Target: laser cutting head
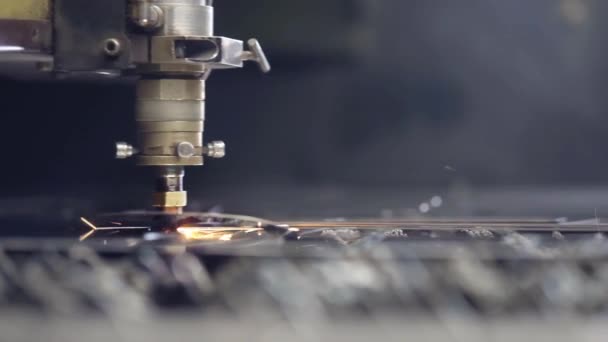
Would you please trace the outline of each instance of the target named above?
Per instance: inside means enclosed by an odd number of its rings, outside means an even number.
[[[137,83],[136,116],[138,141],[135,147],[126,143],[117,143],[117,158],[123,159],[137,154],[137,165],[157,167],[159,171],[153,205],[171,213],[179,213],[187,204],[187,197],[183,187],[184,166],[203,166],[205,158],[222,158],[225,154],[225,145],[221,140],[204,144],[205,94],[206,80],[214,69],[241,68],[244,61],[256,61],[264,73],[270,71],[270,66],[257,40],[251,38],[247,43],[249,50],[245,50],[242,41],[214,35],[214,13],[211,0],[130,0],[130,20],[137,29],[131,37],[133,54],[136,65],[136,73],[141,77]]]
[[[135,144],[117,143],[116,157],[122,160],[136,155],[138,165],[156,167],[158,172],[154,205],[168,212],[180,212],[187,203],[186,193],[183,188],[184,167],[204,165],[205,158],[222,158],[225,154],[225,144],[220,141],[205,143],[203,137],[205,113],[206,81],[214,69],[242,68],[244,61],[256,61],[263,72],[269,72],[270,66],[257,40],[242,41],[214,35],[214,10],[212,0],[88,0],[85,7],[82,0],[50,0],[30,1],[8,0],[7,6],[0,6],[0,46],[26,52],[36,62],[35,71],[62,79],[83,77],[88,80],[126,76],[137,76],[135,118],[138,138]],[[16,60],[25,59],[25,54],[17,53]]]

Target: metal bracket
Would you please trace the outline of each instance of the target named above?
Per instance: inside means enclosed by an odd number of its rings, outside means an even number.
[[[123,70],[129,67],[130,61],[130,42],[126,36],[127,12],[126,0],[84,1],[80,0],[55,0],[53,12],[55,29],[54,45],[55,69],[59,72],[93,72],[103,70]]]

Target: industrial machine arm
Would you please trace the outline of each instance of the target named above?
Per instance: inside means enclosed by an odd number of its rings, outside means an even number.
[[[211,0],[5,0],[0,8],[0,52],[11,52],[16,59],[37,57],[36,69],[41,72],[48,72],[59,78],[79,76],[114,77],[133,75],[138,76],[135,116],[138,140],[135,146],[124,142],[117,143],[116,158],[123,159],[136,156],[138,165],[156,167],[159,172],[153,205],[169,213],[180,213],[187,204],[187,195],[183,188],[184,166],[202,166],[205,158],[222,158],[225,154],[225,143],[217,141],[204,144],[205,94],[206,80],[214,69],[240,68],[246,60],[256,62],[264,73],[270,71],[270,66],[257,39],[249,39],[246,44],[242,41],[214,35],[214,8]]]

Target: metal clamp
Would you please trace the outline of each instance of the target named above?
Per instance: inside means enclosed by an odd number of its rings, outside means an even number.
[[[271,71],[271,67],[269,62],[258,40],[253,38],[246,41],[250,51],[243,51],[242,57],[241,57],[243,61],[252,61],[258,63],[259,67],[262,72],[267,73]]]

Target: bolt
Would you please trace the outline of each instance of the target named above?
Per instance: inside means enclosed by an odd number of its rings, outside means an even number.
[[[144,29],[155,29],[160,27],[163,25],[164,13],[160,7],[146,3],[142,3],[133,7],[133,11],[132,18],[135,24]]]
[[[188,142],[182,142],[177,145],[176,149],[177,155],[181,158],[188,158],[194,156],[195,152],[195,148],[192,143]]]
[[[207,156],[211,158],[222,158],[225,156],[226,152],[226,146],[224,142],[222,141],[214,141],[207,144],[205,152],[206,156]]]
[[[137,150],[131,145],[125,142],[117,142],[116,145],[116,159],[126,159],[132,156],[137,153]]]

